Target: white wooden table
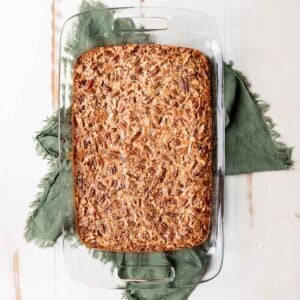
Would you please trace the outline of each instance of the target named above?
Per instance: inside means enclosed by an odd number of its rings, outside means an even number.
[[[300,299],[300,199],[299,195],[300,177],[299,165],[300,153],[300,123],[299,119],[300,103],[299,93],[300,45],[299,37],[300,19],[300,2],[296,0],[226,0],[221,9],[214,1],[159,1],[145,0],[144,5],[178,6],[206,10],[218,19],[224,39],[225,58],[235,60],[235,66],[243,71],[253,84],[253,89],[271,104],[269,114],[276,122],[278,131],[282,133],[285,142],[295,147],[293,157],[296,161],[295,170],[226,177],[225,220],[225,250],[224,265],[220,275],[212,281],[198,286],[189,299],[236,300],[296,300]],[[29,204],[37,192],[36,186],[47,168],[46,163],[37,156],[32,138],[44,118],[52,112],[52,94],[51,79],[55,78],[55,70],[51,74],[51,66],[57,62],[57,56],[51,56],[51,49],[57,45],[56,27],[62,24],[65,5],[72,6],[71,0],[55,0],[55,22],[51,24],[53,13],[52,0],[19,1],[5,1],[0,12],[0,30],[2,41],[0,49],[1,64],[0,81],[1,90],[0,127],[1,138],[0,157],[0,300],[35,300],[120,299],[121,291],[87,287],[79,284],[70,279],[64,267],[61,243],[52,249],[43,250],[25,242],[22,235]],[[137,4],[138,1],[104,1],[115,6]],[[221,13],[225,7],[225,16]]]

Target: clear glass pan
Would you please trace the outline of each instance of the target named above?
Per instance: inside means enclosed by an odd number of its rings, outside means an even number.
[[[147,287],[181,287],[198,284],[213,278],[218,274],[222,266],[223,252],[223,208],[224,144],[223,70],[222,54],[217,27],[209,15],[198,11],[169,8],[144,8],[117,8],[92,11],[76,15],[68,19],[64,25],[61,37],[60,52],[60,164],[62,175],[71,174],[66,176],[61,176],[61,187],[67,196],[62,202],[62,213],[64,228],[64,253],[66,267],[72,277],[83,284],[110,288]],[[76,225],[74,220],[72,162],[70,155],[72,148],[70,118],[70,108],[72,104],[73,67],[79,55],[98,46],[123,44],[136,42],[183,46],[198,49],[209,58],[212,76],[213,121],[214,129],[213,178],[213,191],[211,224],[209,236],[204,244],[195,248],[162,253],[113,253],[97,250],[91,250],[79,243],[76,237]],[[188,258],[196,255],[201,261],[201,266],[192,277],[178,278],[179,270],[175,262],[178,255],[184,255]],[[136,269],[145,271],[143,276],[134,276]],[[99,22],[99,30],[95,30],[95,25]],[[112,265],[116,266],[112,272]],[[105,26],[101,25],[105,20]],[[194,263],[187,260],[189,264]]]

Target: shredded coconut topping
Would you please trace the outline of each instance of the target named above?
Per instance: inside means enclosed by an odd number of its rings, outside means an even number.
[[[210,214],[210,203],[212,195],[212,118],[210,76],[209,63],[206,57],[197,50],[182,47],[155,45],[123,45],[96,48],[81,55],[75,66],[73,90],[72,121],[74,192],[78,233],[83,242],[89,247],[106,250],[132,252],[166,251],[199,245],[205,240],[209,232]]]

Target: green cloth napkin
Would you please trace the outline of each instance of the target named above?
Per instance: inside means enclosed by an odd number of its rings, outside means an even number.
[[[226,164],[226,175],[231,175],[261,171],[281,170],[288,169],[292,166],[291,153],[293,148],[288,148],[282,143],[278,141],[279,135],[274,129],[274,124],[269,116],[265,116],[265,112],[269,109],[269,105],[258,99],[258,95],[250,92],[250,85],[248,81],[241,72],[233,70],[231,65],[224,65],[224,81],[225,121],[226,133],[225,137],[226,145],[225,150]]]
[[[231,65],[224,64],[224,71],[226,142],[226,174],[229,175],[271,170],[283,170],[288,169],[292,166],[291,149],[277,141],[279,136],[274,130],[272,120],[264,115],[268,107],[264,102],[257,100],[257,96],[250,92],[248,82],[242,74],[232,69]],[[163,253],[140,254],[136,253],[117,253],[93,250],[92,255],[103,262],[110,262],[114,268],[118,268],[120,275],[129,278],[155,278],[168,276],[168,268],[155,268],[154,265],[170,265],[174,266],[176,274],[175,280],[171,283],[162,284],[159,289],[154,289],[151,284],[144,284],[140,290],[141,284],[130,283],[124,294],[125,299],[178,300],[186,300],[206,271],[206,259],[200,247],[196,249],[185,249],[167,254]],[[73,205],[66,199],[70,199],[64,190],[60,189],[60,180],[67,180],[71,178],[71,165],[62,165],[61,174],[58,168],[58,112],[46,120],[46,125],[36,134],[37,152],[49,161],[49,171],[41,181],[39,186],[40,190],[35,200],[31,205],[31,211],[26,222],[25,237],[27,241],[33,241],[41,247],[53,246],[62,234],[62,220],[60,214],[61,201],[66,201],[65,205]],[[81,40],[88,43],[89,33],[95,27],[107,26],[107,20],[91,19],[80,25],[89,28],[83,37],[79,37],[75,27],[74,36],[70,38],[69,48],[78,50],[85,45],[74,44]],[[105,7],[100,2],[83,2],[80,11],[88,11]],[[117,40],[119,36],[113,35],[100,42],[105,45],[112,39]],[[146,269],[125,267],[140,264],[147,265]],[[144,36],[146,42],[150,37]],[[129,22],[128,26],[133,26]]]

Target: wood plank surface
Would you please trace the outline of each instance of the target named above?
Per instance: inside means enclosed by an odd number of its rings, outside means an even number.
[[[293,171],[265,172],[257,174],[226,177],[225,192],[225,252],[223,270],[217,278],[197,287],[189,299],[236,300],[282,300],[300,300],[300,205],[298,193],[300,148],[300,122],[299,118],[300,104],[297,88],[300,64],[300,42],[297,34],[300,24],[300,3],[296,0],[285,2],[278,0],[201,0],[172,0],[134,0],[130,1],[104,1],[108,6],[126,6],[131,5],[184,7],[207,11],[217,20],[222,35],[225,60],[234,59],[235,66],[243,71],[252,83],[253,89],[272,106],[268,113],[277,123],[276,129],[281,133],[285,142],[295,147],[294,152],[295,166]],[[121,299],[121,291],[96,288],[81,285],[71,279],[65,269],[61,241],[53,248],[43,250],[25,242],[22,235],[29,204],[35,197],[37,184],[47,168],[46,162],[36,155],[33,140],[34,132],[41,127],[43,118],[51,113],[57,102],[57,71],[59,30],[67,17],[76,12],[77,1],[65,0],[38,0],[26,2],[20,0],[15,2],[6,1],[0,13],[0,29],[3,42],[0,49],[2,71],[0,75],[1,89],[0,127],[1,136],[0,165],[0,200],[2,204],[0,211],[0,300],[32,300]]]

